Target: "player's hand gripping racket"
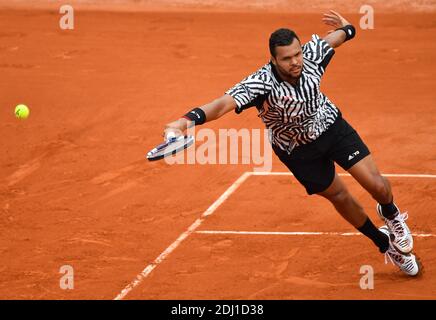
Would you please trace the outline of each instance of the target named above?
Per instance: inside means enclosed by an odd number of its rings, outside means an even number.
[[[147,160],[152,161],[159,160],[163,158],[177,153],[187,148],[194,143],[194,137],[189,135],[183,135],[178,137],[168,134],[166,142],[160,144],[147,153]]]

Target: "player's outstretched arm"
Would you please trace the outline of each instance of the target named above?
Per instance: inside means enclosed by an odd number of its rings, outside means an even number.
[[[324,37],[324,40],[327,41],[332,48],[336,48],[343,44],[344,42],[353,38],[355,34],[355,28],[343,17],[338,13],[330,9],[329,13],[325,13],[322,20],[325,24],[331,26],[336,29],[329,31],[328,35]]]
[[[174,133],[176,137],[177,136],[182,135],[187,128],[189,123],[197,122],[197,117],[198,119],[202,118],[200,123],[203,123],[218,119],[230,111],[236,109],[236,103],[234,99],[229,95],[225,94],[219,98],[209,103],[204,105],[199,108],[196,108],[189,112],[183,117],[175,121],[168,123],[165,127],[163,135],[166,139],[170,132]],[[192,121],[188,120],[189,116],[196,120]]]

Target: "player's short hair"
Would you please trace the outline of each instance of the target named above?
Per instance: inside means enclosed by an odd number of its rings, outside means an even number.
[[[300,40],[294,31],[289,29],[284,28],[280,28],[272,33],[269,40],[269,47],[271,55],[275,58],[276,54],[275,48],[278,46],[286,46],[291,44],[295,38],[300,42]]]

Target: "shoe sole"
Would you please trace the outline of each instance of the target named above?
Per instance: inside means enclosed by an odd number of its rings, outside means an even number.
[[[401,272],[409,277],[415,277],[413,278],[420,277],[423,273],[424,268],[422,263],[420,259],[415,253],[410,253],[414,255],[418,270],[416,274],[415,275],[409,274],[406,272],[400,269]]]
[[[421,259],[414,253],[413,253],[415,257],[417,265],[418,265],[418,270],[417,274],[412,276],[413,275],[409,275],[409,276],[414,277],[421,277],[424,273],[424,265],[422,263]]]

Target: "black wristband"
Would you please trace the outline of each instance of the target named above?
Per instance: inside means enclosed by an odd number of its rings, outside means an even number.
[[[189,112],[182,117],[188,120],[193,121],[195,125],[200,125],[205,123],[206,121],[206,115],[204,111],[200,108],[195,108]]]
[[[350,40],[354,38],[356,34],[356,30],[354,26],[352,25],[346,25],[346,26],[336,29],[337,30],[343,30],[345,32],[346,36],[345,42],[346,41]]]

